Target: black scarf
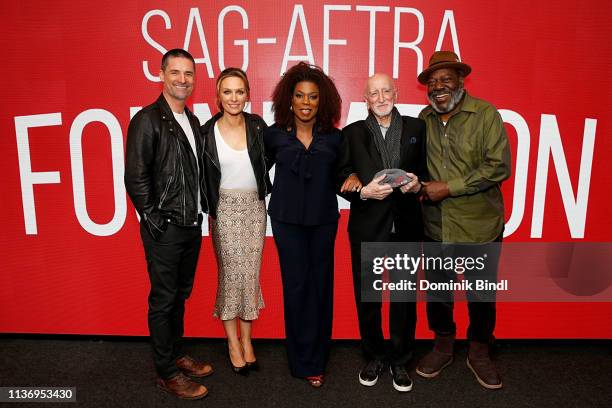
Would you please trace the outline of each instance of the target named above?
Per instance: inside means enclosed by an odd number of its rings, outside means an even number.
[[[374,116],[371,111],[365,121],[374,138],[375,145],[381,156],[383,163],[385,169],[397,168],[399,166],[400,156],[400,143],[402,131],[402,121],[401,116],[396,108],[394,106],[391,113],[391,122],[384,138],[380,126],[375,116]]]

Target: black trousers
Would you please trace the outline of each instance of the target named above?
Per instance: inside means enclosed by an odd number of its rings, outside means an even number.
[[[285,330],[289,366],[292,376],[303,377],[324,374],[329,351],[332,330],[333,308],[333,290],[334,248],[337,229],[337,223],[313,226],[294,225],[271,220],[274,238],[279,257],[283,288]]]
[[[417,316],[415,302],[395,301],[391,299],[389,307],[389,323],[390,343],[386,346],[382,328],[382,301],[366,302],[361,301],[362,276],[361,267],[361,242],[351,242],[351,251],[353,282],[362,348],[365,357],[368,361],[373,359],[387,361],[394,365],[404,365],[413,357],[415,333]],[[388,242],[401,242],[402,240],[392,233]],[[408,237],[406,241],[411,241]]]
[[[475,300],[479,298],[489,300],[494,294],[482,292],[478,293],[468,291],[466,294],[469,320],[469,325],[467,331],[467,340],[488,343],[494,339],[493,334],[496,323],[496,301],[489,301]],[[497,278],[497,270],[501,251],[502,233],[491,243],[476,244],[465,247],[442,243],[426,238],[431,252],[425,255],[432,256],[441,255],[459,257],[476,253],[487,253],[486,269],[476,275],[470,275],[467,271],[465,277],[469,279],[484,278],[494,282]],[[438,335],[448,335],[456,333],[456,325],[453,318],[454,308],[453,296],[452,292],[438,294],[433,298],[430,294],[426,307],[429,328]],[[454,272],[447,273],[439,270],[426,270],[425,275],[428,280],[446,282],[453,279]],[[437,243],[441,246],[433,245]]]
[[[142,221],[140,231],[144,247],[151,288],[148,299],[148,326],[153,347],[155,367],[159,376],[164,379],[168,379],[180,374],[175,363],[178,358],[182,357],[182,339],[184,328],[184,322],[185,300],[189,297],[192,290],[197,263],[202,240],[200,227],[182,227],[171,224],[167,224],[167,230],[161,234],[157,241],[153,239]]]

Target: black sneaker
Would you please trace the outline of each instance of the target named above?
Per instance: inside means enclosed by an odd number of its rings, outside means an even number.
[[[404,392],[408,392],[412,390],[413,383],[407,372],[407,371],[403,365],[399,365],[395,366],[392,365],[390,368],[391,374],[393,378],[393,386],[397,391]]]
[[[374,386],[377,382],[379,376],[384,368],[384,363],[379,360],[370,360],[362,369],[359,374],[359,381],[361,385],[368,386]]]

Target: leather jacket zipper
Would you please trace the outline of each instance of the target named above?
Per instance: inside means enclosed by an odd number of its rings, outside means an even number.
[[[182,165],[181,166],[182,170],[181,175],[183,189],[183,193],[182,197],[183,199],[182,206],[183,224],[187,223],[186,222],[186,189],[185,182],[184,169]]]
[[[160,201],[158,205],[158,209],[160,209],[161,211],[163,203],[167,195],[171,184],[173,179],[173,178],[172,174],[166,184],[166,186],[162,195],[160,199]]]
[[[262,162],[263,176],[263,180],[262,180],[264,188],[264,200],[268,193],[267,190],[266,176],[267,172],[265,157],[265,149],[262,141],[263,137],[262,133],[260,129],[262,128],[258,124],[257,129],[257,143],[259,144],[260,150],[260,158]]]
[[[147,226],[151,225],[156,229],[161,232],[164,232],[159,226],[152,221],[150,217],[148,217],[147,216],[146,221]],[[154,235],[152,230],[150,230],[152,237]],[[150,229],[150,227],[148,228]]]
[[[194,209],[195,213],[194,224],[197,224],[198,216],[199,215],[198,208],[198,203],[200,194],[199,193],[199,172],[204,170],[199,168],[197,152],[197,141],[195,141],[194,147],[189,150],[192,154],[191,155],[195,160],[195,169],[194,169],[196,191],[194,192],[195,198],[195,204]],[[189,124],[192,130],[195,139],[197,134],[196,130],[192,125],[191,120],[189,120]],[[184,200],[185,202],[185,195]]]
[[[207,213],[210,209],[209,204],[207,199],[206,188],[206,187],[203,188],[205,181],[205,175],[204,173],[202,177],[202,181],[200,184],[200,192],[199,190],[200,196],[204,196],[204,200],[206,204],[206,207]]]
[[[178,139],[176,141],[177,145],[177,149],[178,161],[180,168],[181,181],[182,191],[182,206],[181,210],[182,216],[182,223],[185,224],[186,222],[185,206],[186,206],[186,191],[185,181],[184,168],[182,160],[182,153],[180,143]]]
[[[220,172],[220,166],[215,162],[211,156],[208,151],[205,151],[205,153],[206,155],[213,164],[218,171]]]

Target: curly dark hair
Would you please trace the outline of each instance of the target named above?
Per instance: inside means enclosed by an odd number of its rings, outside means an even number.
[[[294,112],[290,109],[293,95],[296,85],[300,82],[311,82],[316,84],[319,89],[319,105],[316,117],[316,122],[323,132],[330,132],[340,120],[341,114],[341,98],[332,79],[326,75],[320,67],[308,64],[304,62],[301,62],[287,70],[275,87],[272,96],[273,105],[272,106],[276,123],[286,128],[295,126]]]

